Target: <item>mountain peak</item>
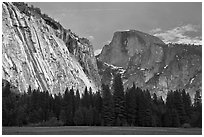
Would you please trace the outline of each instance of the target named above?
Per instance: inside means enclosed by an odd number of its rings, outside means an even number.
[[[104,46],[101,53],[97,56],[99,64],[99,72],[102,77],[102,83],[111,84],[111,77],[116,73],[120,73],[120,70],[114,69],[109,66],[114,66],[123,68],[123,73],[124,83],[125,87],[131,87],[133,82],[140,87],[149,89],[156,92],[159,96],[161,95],[165,98],[168,90],[185,89],[190,92],[191,91],[190,95],[193,96],[194,92],[192,90],[201,88],[201,81],[200,77],[202,68],[198,66],[200,66],[202,60],[201,56],[202,54],[197,46],[186,45],[178,44],[174,44],[171,46],[166,45],[163,41],[156,37],[140,31],[136,30],[129,30],[125,31],[116,31],[113,36],[112,40],[110,44]],[[198,83],[193,85],[190,81],[194,81],[194,77],[195,75]],[[193,63],[191,59],[194,59]],[[193,67],[197,65],[197,68]],[[108,66],[105,64],[109,64]]]
[[[100,55],[99,59],[103,60],[108,63],[121,67],[123,67],[127,66],[127,63],[130,57],[131,57],[136,53],[140,53],[147,48],[152,46],[160,44],[161,45],[165,45],[160,39],[154,36],[150,35],[146,33],[135,30],[129,30],[127,31],[116,31],[113,36],[113,38],[109,45],[105,46],[104,47]],[[117,58],[114,57],[118,56],[117,57]]]

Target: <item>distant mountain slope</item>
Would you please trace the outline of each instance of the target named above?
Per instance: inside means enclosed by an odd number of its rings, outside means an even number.
[[[102,83],[111,84],[112,82],[113,75],[117,73],[121,73],[123,77],[124,87],[131,87],[133,82],[138,86],[156,93],[166,98],[167,91],[171,90],[180,89],[186,89],[192,97],[196,90],[201,90],[202,82],[202,47],[200,46],[180,44],[172,44],[166,45],[158,38],[142,32],[134,30],[127,31],[121,31],[115,32],[112,40],[110,44],[104,46],[101,53],[97,56],[99,71],[99,73],[101,76]]]
[[[18,88],[19,91],[26,91],[29,85],[33,88],[38,88],[52,92],[50,93],[64,92],[66,87],[71,88],[78,89],[83,92],[85,86],[90,87],[95,91],[100,88],[100,80],[92,46],[86,38],[80,38],[70,30],[65,29],[57,22],[48,16],[41,13],[39,8],[28,7],[25,3],[4,3],[2,5],[2,78],[8,81]]]

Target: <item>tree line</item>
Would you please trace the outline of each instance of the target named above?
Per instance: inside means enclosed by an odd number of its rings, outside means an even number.
[[[202,127],[202,106],[201,95],[199,91],[196,91],[193,104],[191,101],[190,95],[183,90],[169,91],[167,95],[166,101],[154,94],[152,96],[148,90],[143,90],[134,84],[131,88],[124,90],[123,83],[119,74],[114,77],[112,89],[106,85],[102,85],[101,89],[102,90],[94,93],[91,88],[86,87],[81,96],[79,90],[74,91],[74,89],[66,89],[63,95],[61,93],[52,95],[47,91],[42,92],[38,89],[31,90],[29,85],[28,91],[22,94],[17,94],[10,91],[10,85],[8,84],[2,88],[2,122],[3,126],[23,126],[27,125],[34,126],[135,126],[158,127],[179,127],[183,126]]]

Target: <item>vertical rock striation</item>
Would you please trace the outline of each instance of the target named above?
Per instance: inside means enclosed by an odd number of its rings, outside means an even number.
[[[94,92],[100,88],[100,80],[96,64],[96,60],[93,54],[93,48],[89,41],[84,38],[80,38],[69,30],[64,29],[61,25],[49,17],[38,13],[30,8],[25,6],[23,3],[3,3],[2,6],[2,77],[14,85],[21,91],[26,91],[29,85],[33,88],[39,88],[43,90],[47,90],[54,94],[59,92],[63,93],[66,87],[77,89],[83,91],[86,86],[92,88]]]

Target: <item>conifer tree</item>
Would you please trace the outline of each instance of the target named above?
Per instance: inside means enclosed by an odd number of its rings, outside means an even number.
[[[93,113],[94,119],[94,125],[99,125],[97,126],[101,125],[102,116],[101,112],[102,114],[103,104],[101,95],[99,91],[97,91],[94,95],[94,106],[93,111],[94,115]]]
[[[180,114],[178,114],[176,109],[172,109],[170,114],[171,114],[172,119],[171,117],[172,121],[172,125],[170,126],[175,127],[179,127],[180,126],[179,115]]]
[[[71,114],[70,123],[72,126],[74,122],[73,120],[75,112],[75,98],[73,86],[71,90],[70,88],[70,99],[69,104],[71,113],[70,111]]]
[[[89,106],[93,107],[94,106],[93,101],[93,97],[92,88],[90,86],[89,91],[89,102],[90,102]]]
[[[69,125],[71,122],[72,121],[71,116],[72,116],[71,111],[72,109],[70,104],[71,100],[71,96],[68,88],[66,88],[63,99],[63,109],[65,113],[65,118],[66,116],[65,120],[66,118],[65,123],[65,125]]]
[[[177,111],[179,116],[180,124],[184,124],[186,121],[186,114],[184,108],[184,104],[182,99],[181,92],[177,90],[173,92],[174,103],[174,107]]]
[[[189,93],[186,93],[184,89],[182,91],[182,98],[184,105],[184,110],[186,114],[186,118],[184,118],[188,121],[185,121],[189,123],[190,117],[191,119],[192,112],[192,108],[191,103],[192,105],[191,100]]]
[[[87,108],[88,109],[90,105],[90,100],[88,90],[86,86],[84,92],[85,93],[83,93],[81,101],[82,102],[82,106]]]
[[[127,90],[126,94],[125,94],[126,110],[126,115],[127,121],[129,125],[133,125],[135,124],[136,114],[137,107],[136,100],[136,96],[135,92],[136,88],[135,89],[135,85],[134,82],[132,88],[128,89]]]
[[[121,77],[121,75],[120,74],[116,74],[114,78],[113,87],[113,92],[114,108],[114,124],[118,126],[121,126],[126,123],[125,118],[125,103],[124,92],[123,83]]]
[[[154,92],[153,97],[153,103],[157,105],[158,104],[157,100],[157,96]]]
[[[75,106],[76,104],[75,109],[77,110],[80,106],[80,97],[79,90],[77,88],[75,99]]]
[[[60,114],[61,110],[61,107],[62,103],[61,105],[62,99],[62,97],[60,93],[57,95],[55,93],[53,103],[54,104],[53,109],[54,114],[55,113],[57,119],[59,119]]]
[[[192,120],[191,122],[194,127],[202,127],[202,105],[201,94],[199,90],[197,91],[196,92],[194,98],[194,111],[193,115]]]
[[[103,123],[106,127],[107,126],[113,125],[113,111],[114,113],[113,109],[114,105],[113,107],[113,100],[109,87],[106,85],[102,84],[102,94],[103,106],[102,110],[103,114]]]
[[[202,109],[201,108],[202,103],[200,91],[198,90],[197,90],[194,97],[194,107],[198,110]]]

